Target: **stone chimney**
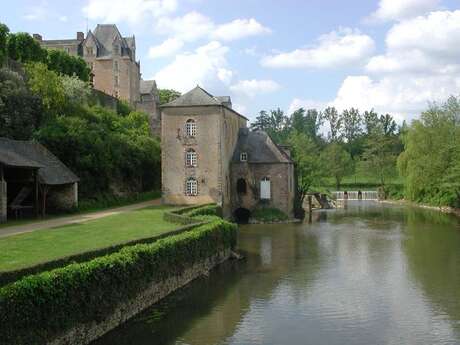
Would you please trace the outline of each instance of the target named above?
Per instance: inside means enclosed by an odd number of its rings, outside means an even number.
[[[82,41],[84,40],[84,33],[82,32],[77,32],[77,40]]]
[[[33,36],[34,40],[35,38],[36,40],[41,42],[42,40],[42,36],[40,34],[34,33]]]

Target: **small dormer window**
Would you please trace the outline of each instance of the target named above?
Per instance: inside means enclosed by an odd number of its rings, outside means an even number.
[[[248,157],[246,152],[241,152],[240,155],[240,161],[243,162],[247,162]]]
[[[113,48],[115,54],[119,55],[120,53],[120,46],[117,44],[115,44]]]
[[[87,47],[86,50],[87,55],[92,56],[93,54],[93,47]]]

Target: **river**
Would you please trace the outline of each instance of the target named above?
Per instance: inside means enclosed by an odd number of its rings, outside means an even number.
[[[320,345],[441,344],[460,344],[460,221],[457,217],[429,210],[367,202],[349,202],[347,209],[314,212],[311,223],[283,225],[247,225],[240,228],[239,247],[246,260],[222,264],[207,277],[195,281],[101,338],[93,345],[167,345],[262,344],[293,345],[316,344]]]

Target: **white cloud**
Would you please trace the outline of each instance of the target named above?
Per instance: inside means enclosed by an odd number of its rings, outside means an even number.
[[[27,11],[23,18],[30,21],[35,21],[58,20],[62,22],[66,22],[68,20],[67,16],[62,15],[54,9],[54,7],[49,5],[48,1],[41,1],[39,4],[35,4],[27,9]]]
[[[213,40],[228,41],[236,40],[251,36],[264,34],[272,32],[253,18],[247,19],[237,19],[230,22],[219,25],[213,22],[212,19],[196,11],[192,11],[180,17],[163,17],[158,20],[155,25],[155,31],[161,34],[168,35],[184,41],[194,41],[203,38],[208,38]]]
[[[460,69],[460,11],[440,11],[433,12],[426,16],[420,16],[416,18],[403,21],[393,26],[389,31],[386,38],[387,50],[386,54],[373,57],[366,66],[366,70],[372,73],[396,73],[447,74],[458,73]]]
[[[433,12],[426,16],[422,16],[412,19],[403,21],[393,26],[387,35],[386,42],[389,49],[408,49],[412,48],[424,50],[433,54],[440,54],[444,56],[448,54],[457,59],[460,52],[460,10],[454,11],[441,11]]]
[[[280,85],[272,80],[259,80],[253,79],[251,80],[239,80],[235,85],[230,86],[230,90],[236,94],[243,95],[252,98],[260,94],[265,94],[274,92],[280,89]]]
[[[386,21],[406,19],[425,14],[430,11],[438,7],[440,0],[380,0],[378,9],[370,15],[369,20],[374,21]]]
[[[373,108],[380,113],[391,113],[400,121],[413,119],[426,109],[429,103],[435,101],[443,101],[451,95],[459,94],[460,86],[460,11],[436,11],[423,16],[402,20],[397,23],[388,31],[386,39],[386,51],[382,54],[372,57],[363,70],[370,75],[358,75],[345,77],[335,97],[325,103],[323,107],[330,105],[336,106],[340,110],[351,107],[358,107],[361,111],[368,110]],[[301,106],[307,107],[312,101],[297,99],[291,102],[290,111]]]
[[[169,38],[162,43],[156,46],[150,47],[149,50],[148,55],[151,59],[171,56],[172,55],[176,53],[182,48],[184,44],[181,40],[174,38]]]
[[[294,98],[291,102],[288,108],[288,113],[291,114],[300,108],[303,108],[307,110],[309,109],[313,109],[322,110],[329,106],[328,102],[324,102],[315,100],[304,99]]]
[[[173,18],[167,17],[160,18],[155,24],[156,32],[174,37],[174,38],[186,41],[193,41],[206,36],[213,30],[214,24],[211,19],[198,12],[192,11],[181,17],[177,17]]]
[[[160,88],[172,88],[182,92],[188,91],[198,84],[206,89],[210,89],[222,86],[228,86],[232,79],[233,73],[227,66],[227,61],[226,56],[228,52],[228,47],[222,45],[220,42],[214,41],[198,48],[192,53],[186,53],[178,54],[173,61],[162,69],[153,77]]]
[[[67,22],[68,21],[68,17],[66,16],[60,16],[59,19],[59,21],[63,22]]]
[[[394,75],[384,77],[380,79],[373,79],[368,76],[350,76],[345,79],[338,92],[336,99],[331,103],[340,109],[352,107],[357,107],[362,110],[367,110],[373,108],[377,111],[383,113],[388,112],[392,114],[400,121],[404,119],[411,119],[419,115],[422,110],[427,108],[428,102],[447,99],[450,95],[460,89],[460,76],[451,76],[447,75],[443,76],[434,75],[430,76],[413,76],[410,78],[403,76]]]
[[[173,12],[177,9],[177,0],[128,0],[88,0],[87,4],[83,9],[83,11],[88,18],[94,20],[99,20],[105,23],[118,23],[124,21],[126,21],[132,24],[138,24],[151,17],[156,18],[160,16],[167,15]]]
[[[374,40],[369,36],[361,33],[360,31],[347,28],[343,28],[338,31],[334,31],[328,34],[319,37],[315,46],[305,48],[297,49],[293,51],[264,57],[261,61],[262,65],[267,67],[278,68],[288,67],[293,68],[333,68],[356,64],[362,61],[371,55],[375,48]]]
[[[253,18],[248,19],[236,19],[231,22],[217,26],[213,33],[212,32],[212,37],[216,39],[227,41],[237,40],[245,37],[254,36],[258,35],[271,33],[271,30],[269,28],[265,27]]]

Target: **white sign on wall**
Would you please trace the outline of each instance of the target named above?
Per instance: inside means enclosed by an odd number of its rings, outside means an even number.
[[[269,179],[268,178],[264,178],[260,183],[260,199],[270,199],[271,197],[271,183]]]

